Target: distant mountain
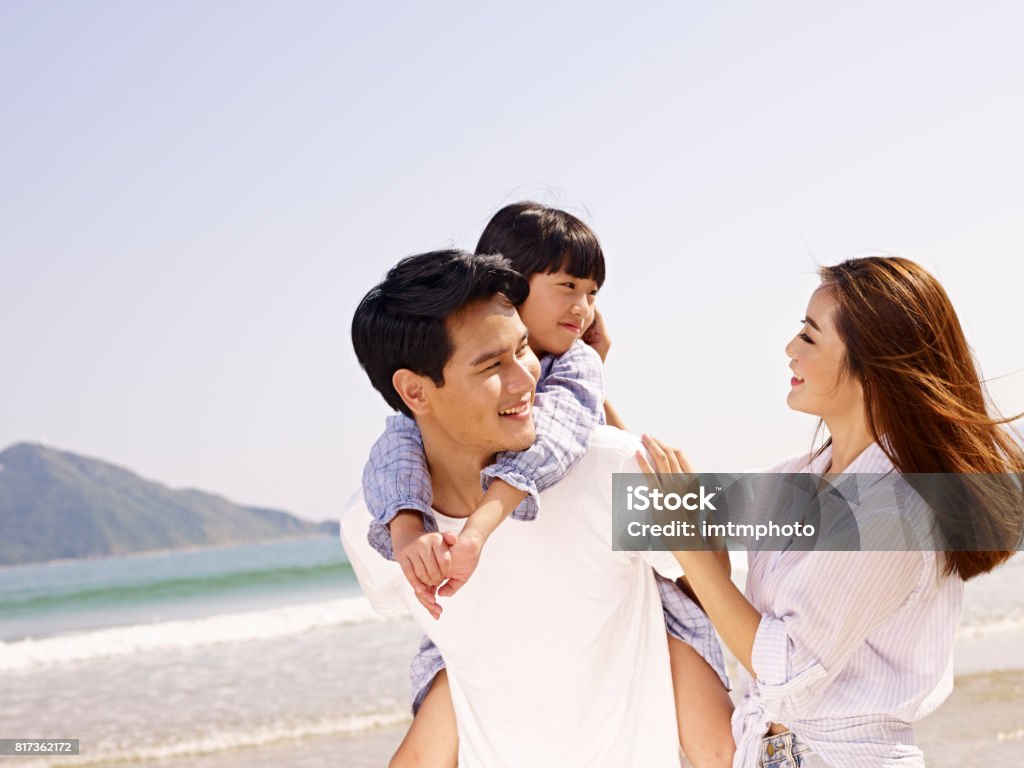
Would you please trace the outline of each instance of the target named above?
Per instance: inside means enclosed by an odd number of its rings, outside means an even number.
[[[336,534],[338,523],[310,523],[282,511],[236,505],[223,498],[196,490],[175,490],[142,478],[128,470],[106,462],[34,444],[22,443],[13,445],[0,453],[0,565],[63,559],[110,556],[151,550],[248,543],[293,537]]]

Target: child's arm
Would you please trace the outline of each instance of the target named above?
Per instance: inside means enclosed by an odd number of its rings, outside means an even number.
[[[539,492],[558,483],[586,453],[593,430],[600,422],[604,399],[603,366],[597,353],[585,344],[577,342],[561,356],[545,358],[534,404],[534,419],[537,438],[533,445],[525,451],[499,453],[494,464],[484,469],[482,473],[488,485],[492,479],[498,479],[528,494],[512,514],[515,519],[531,520],[536,516]]]
[[[606,398],[604,405],[605,423],[608,425],[624,431],[628,431],[621,417],[611,403]]]
[[[422,439],[414,420],[405,416],[397,415],[388,418],[385,431],[373,446],[363,473],[363,492],[366,503],[373,517],[368,535],[369,543],[384,557],[398,562],[420,601],[432,613],[439,613],[433,589],[445,579],[451,562],[448,545],[438,530],[431,507],[432,497],[431,481],[423,452]]]
[[[593,320],[584,333],[582,339],[585,343],[593,347],[600,357],[602,362],[605,363],[611,346],[611,341],[604,318],[600,311],[595,308]],[[626,431],[627,427],[621,417],[607,398],[604,402],[604,408],[605,424]]]
[[[487,490],[481,503],[470,517],[451,551],[452,565],[448,573],[448,582],[437,592],[441,596],[450,596],[459,590],[476,567],[484,543],[502,521],[510,516],[520,520],[533,520],[538,512],[538,493],[560,481],[586,452],[594,428],[600,421],[604,398],[603,373],[600,359],[596,352],[585,344],[577,343],[561,356],[545,358],[534,404],[536,442],[525,451],[500,453],[494,464],[482,470],[482,480]]]
[[[423,531],[438,531],[432,510],[432,487],[423,449],[422,438],[414,420],[404,415],[394,415],[387,418],[385,431],[371,448],[369,459],[363,470],[362,481],[364,498],[373,518],[368,536],[370,544],[386,559],[394,559],[394,549],[390,525],[400,512],[419,513]]]

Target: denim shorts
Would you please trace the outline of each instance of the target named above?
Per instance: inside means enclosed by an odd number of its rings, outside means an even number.
[[[760,747],[759,761],[757,765],[761,768],[813,768],[824,765],[807,744],[803,742],[790,730],[777,735],[768,735],[763,738]]]

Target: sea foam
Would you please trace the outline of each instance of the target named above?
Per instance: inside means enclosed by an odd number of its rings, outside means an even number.
[[[64,634],[37,640],[29,638],[13,642],[0,642],[0,671],[35,669],[117,656],[277,638],[299,634],[318,629],[385,620],[376,613],[363,596],[247,612],[224,614],[202,618],[117,627]]]

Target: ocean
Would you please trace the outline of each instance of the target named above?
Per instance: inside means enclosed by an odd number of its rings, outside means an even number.
[[[362,596],[337,538],[319,538],[237,547],[0,568],[0,738],[79,739],[81,756],[18,758],[17,766],[148,766],[222,768],[249,766],[344,766],[354,768],[384,765],[409,723],[407,668],[420,636],[410,620],[380,620]],[[917,726],[930,766],[1020,765],[1024,745],[1024,561],[1019,554],[1007,566],[969,583],[958,643],[956,692],[942,708]],[[744,578],[743,558],[736,559],[738,582]]]

